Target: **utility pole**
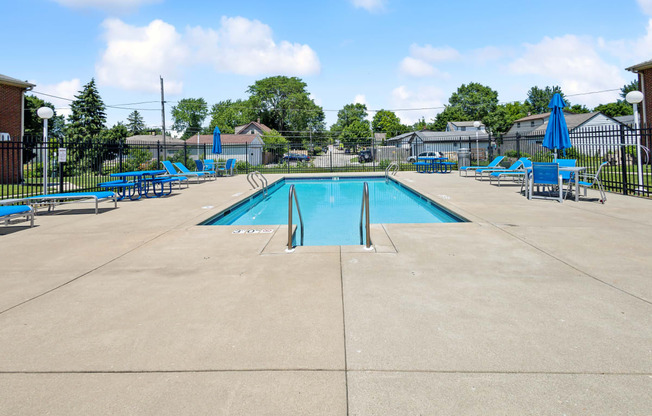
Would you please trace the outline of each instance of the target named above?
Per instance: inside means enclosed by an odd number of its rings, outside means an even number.
[[[165,113],[164,86],[164,82],[162,76],[160,76],[161,94],[161,106],[162,124],[163,146],[163,160],[167,160],[166,151],[166,138],[165,117]]]

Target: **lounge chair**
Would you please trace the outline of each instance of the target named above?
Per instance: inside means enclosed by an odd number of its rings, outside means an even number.
[[[587,197],[587,188],[597,185],[598,189],[600,193],[600,201],[603,205],[607,199],[606,194],[600,180],[600,175],[602,168],[610,162],[604,161],[598,168],[597,172],[593,175],[583,174],[585,173],[580,174],[578,183],[578,187],[584,189],[584,196]],[[575,192],[579,192],[579,188],[578,190]]]
[[[117,201],[119,198],[118,194],[110,191],[99,191],[97,192],[79,192],[63,193],[40,195],[33,196],[7,201],[8,202],[19,202],[27,204],[34,208],[36,210],[40,206],[47,206],[49,211],[53,210],[55,206],[59,205],[87,200],[92,200],[95,204],[95,214],[99,213],[98,206],[99,202],[106,201],[114,201],[114,207],[117,208]]]
[[[199,177],[205,175],[200,172],[191,172],[188,174],[180,173],[174,166],[171,161],[162,161],[163,166],[167,173],[166,176],[171,177],[175,177],[179,178],[181,182],[185,182],[188,183],[188,177],[191,176],[197,178],[197,182],[199,182]]]
[[[528,199],[536,198],[547,199],[557,199],[560,203],[563,202],[563,187],[562,176],[559,170],[559,164],[555,163],[532,163],[532,174],[529,179],[528,194]],[[548,188],[548,196],[534,195],[534,186]]]
[[[20,217],[24,217],[30,221],[30,227],[33,227],[34,223],[34,209],[27,205],[10,205],[8,206],[0,206],[0,221],[4,221],[5,226],[7,226],[12,218]]]
[[[204,180],[209,177],[211,175],[207,172],[201,171],[203,172],[195,172],[191,171],[184,165],[180,162],[176,162],[172,164],[178,169],[180,173],[186,176],[195,176],[196,174],[198,181],[200,177],[204,179]]]
[[[481,168],[475,170],[475,179],[482,179],[485,173],[488,175],[494,172],[513,172],[522,167],[525,162],[529,162],[529,158],[523,157],[516,161],[508,168]]]
[[[462,176],[461,173],[465,171],[465,177],[468,176],[468,171],[474,171],[478,169],[489,168],[497,168],[499,163],[504,159],[504,156],[499,156],[495,158],[486,166],[463,166],[459,167],[459,175]]]
[[[493,184],[493,180],[496,179],[499,187],[501,178],[509,178],[515,181],[518,179],[522,179],[521,186],[521,193],[525,183],[525,179],[528,172],[532,167],[532,162],[528,159],[522,161],[524,162],[520,166],[514,170],[500,170],[494,171],[489,174],[490,184]]]

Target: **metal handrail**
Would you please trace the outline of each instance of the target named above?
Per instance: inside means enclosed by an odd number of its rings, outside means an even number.
[[[292,243],[292,236],[293,214],[293,209],[292,203],[293,197],[296,204],[299,216],[300,222],[300,237],[301,235],[300,245],[303,245],[304,235],[304,227],[300,208],[296,192],[294,185],[290,185],[289,191],[288,212],[288,245],[287,243],[288,250],[292,250],[294,247]]]
[[[259,172],[257,171],[255,171],[256,176],[261,182],[261,184],[263,189],[263,193],[266,197],[267,194],[268,182],[265,176]]]
[[[399,164],[395,162],[391,162],[387,167],[385,171],[385,176],[386,180],[387,180],[390,174],[390,170],[392,171],[391,176],[395,176],[400,169],[400,165]]]
[[[364,244],[363,235],[363,218],[365,218],[366,232],[366,247],[368,250],[371,246],[370,227],[369,202],[369,194],[368,183],[364,181],[363,191],[363,195],[361,208],[360,225],[360,245]]]
[[[256,171],[255,172],[251,172],[247,174],[247,180],[254,190],[255,189],[258,187],[258,184],[255,179],[255,174],[259,172]]]

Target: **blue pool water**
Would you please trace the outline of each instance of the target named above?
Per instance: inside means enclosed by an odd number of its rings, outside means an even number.
[[[266,197],[260,193],[209,219],[203,225],[265,225],[288,224],[288,194],[290,185],[294,185],[299,202],[304,223],[304,245],[360,245],[359,225],[364,181],[368,183],[370,200],[370,220],[371,224],[388,223],[428,223],[463,222],[464,220],[445,210],[433,202],[392,180],[387,181],[383,178],[342,178],[286,179],[271,185]],[[293,222],[298,225],[299,219],[295,205],[293,217]]]

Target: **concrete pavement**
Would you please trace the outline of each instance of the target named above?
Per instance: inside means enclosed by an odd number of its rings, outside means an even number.
[[[472,221],[458,224],[379,224],[372,227],[373,252],[356,247],[299,247],[292,253],[285,253],[286,226],[274,226],[272,234],[231,234],[236,227],[213,227],[196,225],[251,192],[243,175],[190,186],[167,198],[121,202],[116,210],[106,203],[97,217],[89,206],[74,204],[37,217],[34,229],[15,225],[0,228],[0,414],[107,415],[137,414],[302,415],[496,414],[507,415],[644,415],[652,413],[652,297],[651,270],[652,201],[610,194],[605,206],[593,201],[527,201],[514,185],[494,186],[460,176],[401,172],[397,179]]]

